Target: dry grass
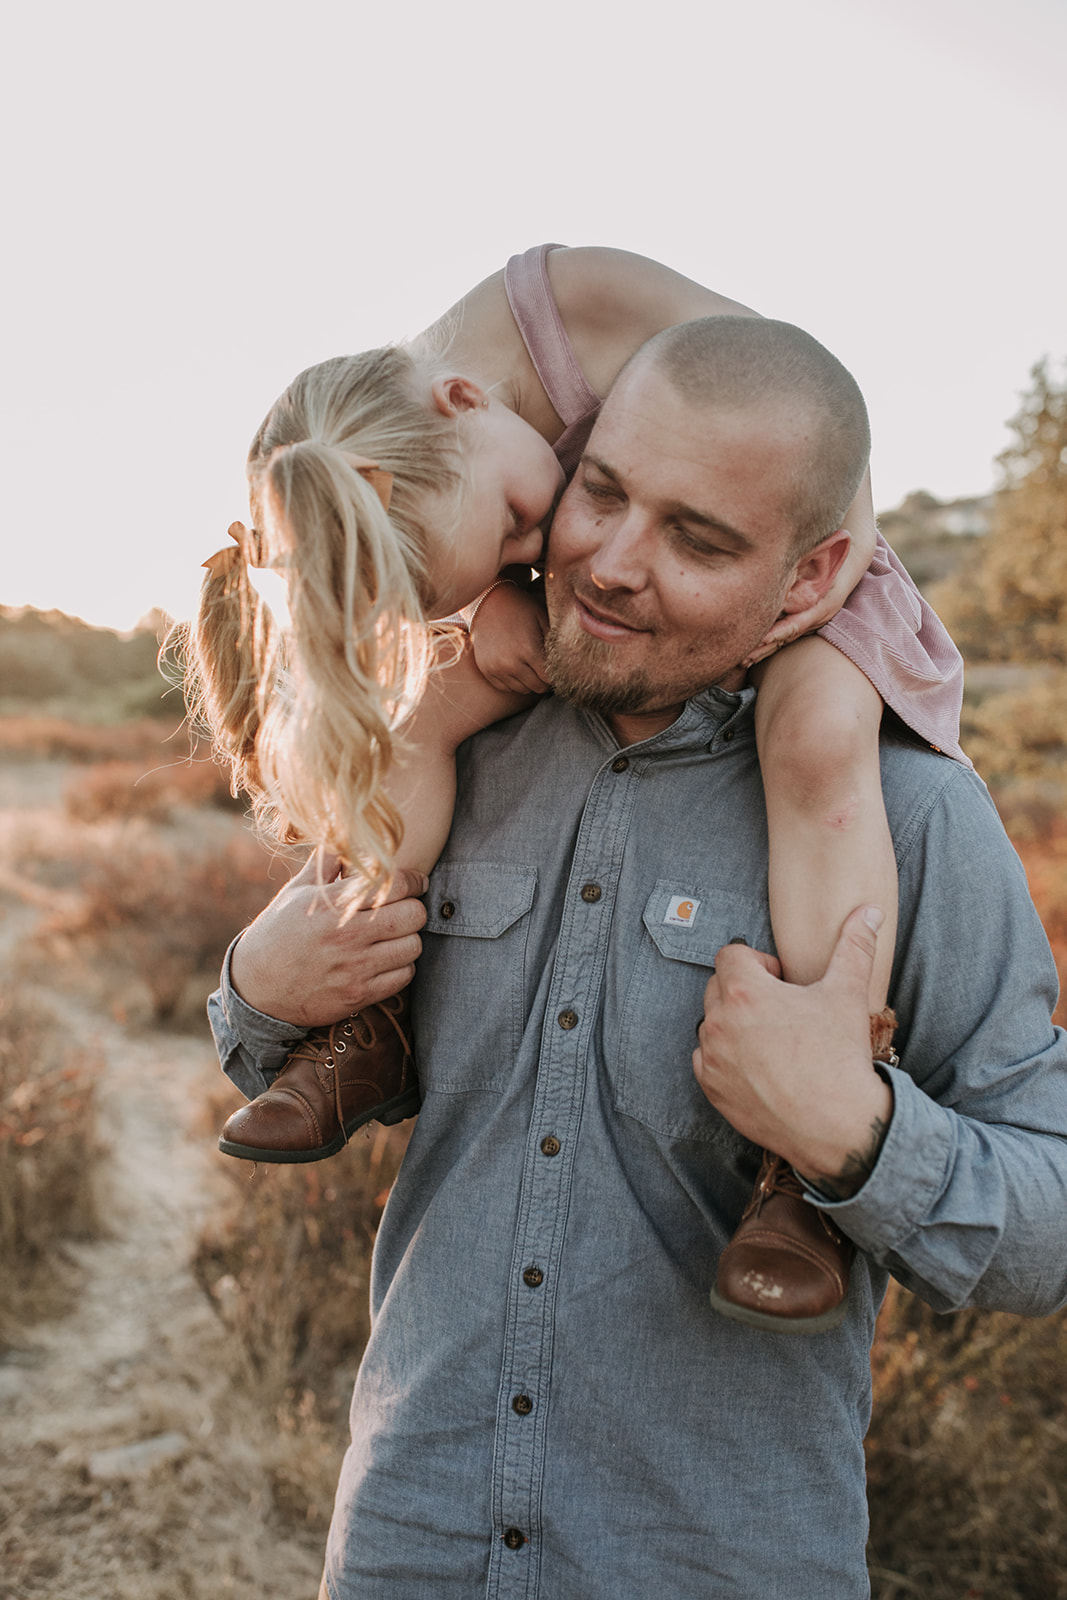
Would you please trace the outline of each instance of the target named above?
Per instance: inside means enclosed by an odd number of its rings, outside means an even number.
[[[170,761],[147,768],[142,761],[105,760],[70,772],[65,783],[64,806],[68,816],[82,822],[138,817],[162,823],[170,821],[178,807],[211,804],[233,809],[241,804],[231,796],[227,777],[213,761],[203,760]]]
[[[212,988],[224,953],[235,933],[258,913],[289,874],[243,826],[222,816],[188,819],[182,827],[160,827],[143,818],[88,824],[68,820],[61,828],[25,825],[13,844],[14,867],[7,887],[55,907],[35,936],[36,949],[58,964],[75,953],[87,959],[123,1000],[131,977],[140,981],[149,997],[152,1020],[165,1023],[176,1016],[192,980],[202,976]]]
[[[72,1285],[72,1274],[64,1269],[63,1248],[66,1241],[96,1237],[99,1217],[96,1186],[103,1151],[96,1132],[94,1093],[101,1062],[94,1051],[67,1044],[60,1017],[40,1002],[0,1000],[0,1284],[0,1344],[17,1340],[23,1327],[42,1316],[58,1312]]]
[[[327,1526],[340,1460],[347,1440],[346,1419],[351,1387],[369,1330],[368,1309],[370,1255],[380,1215],[406,1146],[409,1129],[374,1126],[330,1161],[304,1165],[260,1165],[233,1161],[227,1167],[235,1189],[235,1209],[206,1232],[194,1262],[196,1273],[230,1332],[253,1389],[278,1426],[279,1448],[271,1473],[274,1496],[285,1516]],[[218,1106],[215,1121],[224,1119],[231,1102]]]
[[[184,757],[187,743],[184,735],[176,732],[181,720],[175,716],[165,720],[147,718],[110,724],[92,724],[60,716],[15,714],[0,716],[0,755],[8,759],[65,759],[82,762],[116,760],[144,762],[146,766],[158,764],[161,759],[174,759],[174,755],[165,753],[177,749]]]
[[[942,1317],[893,1284],[879,1323],[873,1355],[876,1414],[867,1446],[872,1524],[870,1553],[875,1600],[920,1595],[938,1600],[1065,1600],[1067,1589],[1067,1411],[1062,1380],[1067,1354],[1067,1314],[1036,1320],[972,1310]]]

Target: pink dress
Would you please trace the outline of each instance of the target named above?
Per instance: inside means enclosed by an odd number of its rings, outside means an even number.
[[[884,701],[908,727],[939,751],[971,766],[959,743],[959,724],[963,687],[963,659],[940,621],[880,533],[870,566],[841,609],[820,633],[865,673]],[[579,366],[553,298],[546,267],[547,255],[559,245],[546,244],[511,258],[505,270],[505,287],[515,320],[550,401],[566,428],[553,447],[568,477],[574,472],[600,409],[601,399],[589,386]]]

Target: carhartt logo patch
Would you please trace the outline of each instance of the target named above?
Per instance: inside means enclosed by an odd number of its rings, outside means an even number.
[[[669,900],[667,910],[663,919],[665,924],[685,928],[691,928],[695,920],[700,904],[700,900],[688,897],[675,896]]]

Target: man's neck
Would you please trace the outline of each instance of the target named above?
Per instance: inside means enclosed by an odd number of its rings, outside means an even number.
[[[683,705],[653,712],[623,715],[613,714],[607,718],[610,728],[620,747],[636,744],[652,737],[671,725],[681,713]]]

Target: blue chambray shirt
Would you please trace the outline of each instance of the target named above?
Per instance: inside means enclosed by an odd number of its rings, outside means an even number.
[[[423,1109],[377,1236],[372,1285],[373,1330],[358,1378],[327,1558],[329,1595],[343,1600],[853,1600],[866,1594],[863,1440],[870,1408],[869,1346],[888,1270],[940,1309],[973,1304],[1044,1314],[1067,1297],[1067,1049],[1050,1022],[1056,975],[1019,866],[981,782],[962,766],[887,736],[882,776],[900,871],[900,927],[891,997],[900,1017],[893,1121],[874,1172],[853,1200],[827,1206],[859,1246],[844,1324],[812,1338],[755,1331],[718,1316],[707,1302],[717,1260],[751,1189],[759,1153],[726,1124],[698,1089],[689,1064],[709,966],[730,937],[772,950],[766,894],[767,831],[751,715],[753,694],[711,690],[691,700],[672,728],[620,752],[603,720],[551,699],[471,740],[460,753],[459,801],[449,846],[433,874],[414,1004]],[[298,1032],[251,1011],[226,985],[210,1006],[225,1070],[250,1094],[267,1082]]]

